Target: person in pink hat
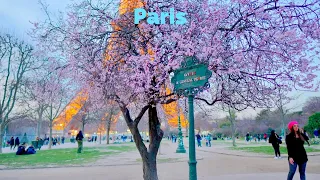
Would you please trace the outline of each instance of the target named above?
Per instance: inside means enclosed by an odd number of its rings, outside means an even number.
[[[305,175],[307,162],[308,160],[306,151],[304,147],[304,143],[306,140],[306,138],[303,133],[299,128],[298,122],[296,121],[292,121],[288,123],[288,128],[290,132],[286,137],[286,142],[288,154],[289,170],[287,180],[292,180],[296,170],[299,166],[300,180],[305,180],[306,178],[306,173]]]

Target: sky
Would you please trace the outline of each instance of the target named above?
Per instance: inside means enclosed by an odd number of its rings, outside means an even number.
[[[40,21],[45,19],[45,15],[42,10],[38,0],[0,0],[0,31],[4,32],[8,32],[14,35],[27,41],[31,41],[27,34],[28,30],[29,32],[33,25],[29,22],[35,22]],[[47,0],[46,2],[49,6],[49,10],[56,13],[60,10],[60,11],[64,11],[68,3],[72,2],[72,0]]]
[[[10,33],[28,42],[32,43],[30,38],[28,37],[27,33],[33,25],[29,21],[34,22],[41,21],[45,19],[45,15],[42,10],[38,0],[0,0],[0,32]],[[295,96],[300,95],[298,99],[295,100],[288,104],[288,108],[295,107],[294,111],[300,110],[308,98],[314,96],[320,96],[320,92],[308,92],[294,91],[289,94],[289,96]],[[47,0],[46,2],[49,6],[49,10],[54,13],[58,13],[58,11],[64,12],[68,4],[73,2],[75,0]],[[238,117],[248,117],[255,116],[259,110],[248,109],[242,112],[238,113]],[[319,73],[318,81],[320,81],[320,73]]]

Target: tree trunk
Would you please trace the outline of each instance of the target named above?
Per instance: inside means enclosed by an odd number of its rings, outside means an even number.
[[[85,127],[85,123],[82,123],[82,133],[84,134]]]
[[[152,136],[150,136],[149,152],[148,152],[146,147],[142,140],[142,138],[139,132],[138,128],[133,128],[132,131],[131,131],[137,148],[141,156],[143,164],[143,179],[146,180],[158,180],[157,169],[156,159],[158,150],[160,143],[161,142],[153,141],[152,143]]]
[[[156,160],[157,154],[153,151],[151,152],[150,147],[152,143],[150,141],[149,150],[150,152],[148,152],[146,147],[142,140],[142,138],[139,132],[138,128],[130,128],[132,134],[137,148],[141,156],[143,164],[143,179],[146,180],[158,180],[157,169]]]
[[[49,138],[49,142],[48,149],[51,149],[52,145],[52,137],[53,139],[52,134],[53,120],[50,120],[49,124],[50,122],[49,127],[50,127]]]
[[[42,116],[43,113],[41,112],[40,111],[39,115],[38,119],[39,118],[37,122],[37,137],[39,137],[40,139],[41,134],[41,130]]]
[[[229,106],[228,114],[229,112],[229,117],[227,117],[229,120],[231,126],[232,140],[233,147],[236,147],[235,136],[235,123],[236,115],[234,110],[232,110]]]
[[[143,159],[143,176],[144,180],[158,180],[157,169],[156,159],[156,155],[153,155],[148,153],[149,158]]]
[[[0,155],[2,152],[3,140],[3,136],[4,128],[1,122],[0,127]]]
[[[282,119],[282,123],[281,136],[284,137],[285,137],[285,116],[282,106],[281,108]]]
[[[235,129],[234,124],[235,123],[231,122],[232,134],[232,139],[233,147],[236,147],[235,136]]]
[[[151,107],[153,108],[149,108],[149,140],[150,138],[149,151],[150,153],[154,153],[157,154],[158,152],[159,147],[163,136],[163,132],[160,127],[161,125],[157,115],[157,112],[156,107]]]
[[[163,132],[160,128],[160,122],[158,118],[157,113],[156,107],[151,107],[153,108],[149,108],[149,136],[150,140],[149,149],[147,157],[143,156],[142,155],[143,163],[143,168],[144,176],[143,174],[144,180],[158,180],[157,169],[156,163],[156,159],[159,149],[161,141],[163,136]]]
[[[37,123],[37,137],[41,137],[40,136],[41,132],[40,134],[41,128],[41,121],[38,120]]]
[[[111,124],[111,120],[112,119],[108,120],[107,125],[107,129],[106,136],[107,144],[109,144],[109,139]]]
[[[129,111],[127,108],[122,108],[122,111],[125,118],[127,124],[132,134],[137,148],[141,156],[143,164],[143,176],[144,180],[158,180],[157,172],[156,159],[161,141],[163,136],[163,132],[160,127],[160,122],[157,116],[157,112],[156,107],[150,107],[149,105],[144,107],[140,114],[141,115],[139,121],[146,110],[148,110],[149,124],[149,137],[150,139],[149,148],[147,149],[143,141],[140,133],[138,127],[138,123],[136,123],[132,120],[130,116]]]

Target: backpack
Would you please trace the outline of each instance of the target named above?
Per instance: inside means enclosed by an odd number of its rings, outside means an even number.
[[[277,138],[277,142],[280,144],[282,144],[282,142],[281,138]]]

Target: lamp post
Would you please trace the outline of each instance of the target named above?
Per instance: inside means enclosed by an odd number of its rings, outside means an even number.
[[[176,153],[186,153],[186,151],[184,147],[182,132],[181,127],[180,113],[180,109],[178,105],[178,132],[179,130],[178,135],[178,147],[176,151]]]

